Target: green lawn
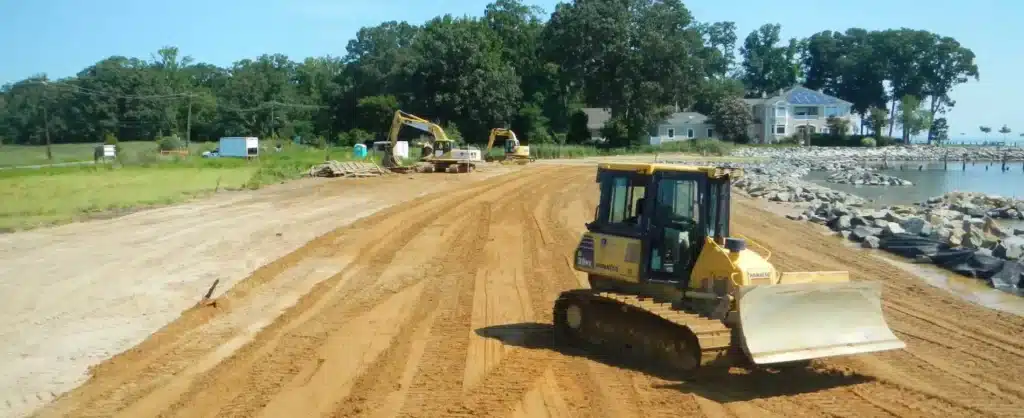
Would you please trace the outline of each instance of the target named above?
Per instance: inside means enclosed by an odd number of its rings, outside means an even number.
[[[36,175],[4,176],[0,180],[0,223],[0,231],[18,230],[69,222],[134,208],[175,203],[219,189],[242,189],[257,170],[257,166],[217,168],[193,167],[173,167],[158,169],[139,167],[109,168],[97,167],[93,170],[78,169],[61,172],[43,171]]]
[[[194,156],[185,158],[161,156],[153,148],[131,145],[126,149],[137,152],[135,156],[110,164],[0,170],[0,227],[0,231],[22,230],[103,216],[142,207],[172,204],[219,190],[255,188],[300,177],[312,166],[328,158],[338,160],[352,159],[351,151],[347,149],[322,150],[298,146],[289,146],[282,152],[266,152],[257,160],[230,158],[206,159]]]

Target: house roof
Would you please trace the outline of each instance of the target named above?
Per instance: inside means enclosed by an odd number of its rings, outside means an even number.
[[[609,109],[603,108],[583,108],[582,111],[588,116],[587,127],[589,129],[601,129],[611,117],[611,113]]]
[[[781,100],[793,105],[806,105],[810,106],[833,105],[842,104],[847,105],[851,105],[852,103],[824,93],[807,88],[801,85],[796,85],[788,89],[784,90],[773,96],[762,99],[743,99],[748,105],[752,105],[766,103],[772,103]]]
[[[675,125],[673,126],[689,124],[703,124],[708,120],[707,116],[697,112],[677,112],[670,115],[662,124]]]
[[[697,124],[702,124],[707,122],[707,116],[697,112],[674,112],[664,121],[660,124],[674,125]],[[611,113],[608,109],[600,108],[583,108],[582,111],[588,116],[587,129],[601,129],[611,117]]]

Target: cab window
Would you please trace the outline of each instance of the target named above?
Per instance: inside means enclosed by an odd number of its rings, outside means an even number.
[[[603,224],[629,227],[639,225],[642,219],[642,205],[646,190],[645,184],[630,173],[626,172],[621,173],[607,172],[601,178],[602,195],[603,201],[601,203],[602,211],[598,213],[598,222]]]
[[[700,244],[699,220],[701,216],[698,203],[700,199],[698,181],[694,179],[665,178],[658,181],[657,194],[652,221],[655,226],[649,247],[649,267],[652,274],[666,280],[678,280],[688,273]]]
[[[658,197],[655,212],[655,216],[659,219],[669,220],[683,218],[694,222],[698,222],[699,214],[697,203],[697,182],[693,180],[661,179],[658,185]]]

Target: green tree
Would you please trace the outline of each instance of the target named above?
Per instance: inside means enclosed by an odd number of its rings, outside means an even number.
[[[1004,124],[1000,129],[998,132],[1002,134],[1003,134],[1004,140],[1005,140],[1007,135],[1012,132],[1010,128],[1006,125]]]
[[[505,62],[501,54],[501,44],[484,22],[468,18],[455,18],[448,15],[427,21],[412,47],[419,56],[432,58],[422,60],[411,80],[415,108],[429,110],[429,115],[443,122],[455,122],[470,142],[484,142],[491,127],[507,125],[515,114],[522,96],[519,77],[511,63]]]
[[[986,136],[986,140],[988,136],[988,134],[990,134],[992,130],[992,128],[988,126],[980,126],[979,128],[982,133]]]
[[[791,39],[787,44],[781,44],[780,34],[781,26],[777,24],[765,24],[758,29],[750,33],[745,39],[739,53],[743,58],[742,66],[743,72],[742,79],[750,95],[755,96],[764,94],[769,95],[773,94],[779,90],[790,87],[797,82],[799,68],[796,59],[798,44],[795,39]]]
[[[563,80],[582,80],[577,84],[568,84],[568,88],[579,88],[588,105],[611,108],[615,134],[628,133],[628,138],[617,137],[629,144],[639,144],[647,134],[649,126],[665,117],[665,105],[676,104],[684,108],[690,106],[700,81],[707,75],[702,61],[690,58],[705,48],[701,34],[688,10],[677,0],[654,2],[639,0],[594,0],[558,5],[547,26],[544,35],[547,57],[559,65]]]
[[[581,144],[590,140],[591,136],[590,132],[588,128],[589,119],[586,113],[581,110],[577,110],[572,113],[566,142],[570,144]]]
[[[827,118],[826,122],[829,129],[829,132],[832,136],[840,138],[845,138],[849,134],[850,122],[846,118],[832,117]]]
[[[955,101],[949,97],[949,93],[955,86],[965,83],[971,79],[980,80],[978,67],[974,61],[976,55],[969,49],[964,47],[955,39],[948,37],[940,37],[933,45],[927,56],[928,60],[924,70],[925,80],[924,93],[930,97],[930,112],[933,116],[943,113],[955,105]]]
[[[357,126],[361,129],[368,131],[375,135],[383,137],[389,130],[394,114],[398,109],[398,103],[396,98],[391,95],[379,95],[360,98],[358,101],[356,114],[358,121]]]
[[[940,144],[949,141],[948,130],[948,123],[946,119],[941,117],[934,120],[929,131],[929,145],[934,141]]]
[[[710,120],[714,126],[716,132],[721,139],[742,143],[748,142],[747,130],[751,122],[751,114],[747,106],[742,99],[734,97],[727,97],[717,103],[710,115]]]
[[[881,140],[883,136],[884,129],[888,123],[888,113],[885,109],[878,107],[871,107],[868,111],[868,117],[866,121],[871,128],[875,136]]]
[[[897,122],[900,126],[902,131],[902,142],[909,145],[911,136],[915,136],[927,131],[931,124],[931,116],[929,112],[921,107],[921,100],[914,96],[906,95],[901,98],[897,116]]]

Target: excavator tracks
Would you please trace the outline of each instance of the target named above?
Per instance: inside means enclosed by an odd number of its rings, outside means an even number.
[[[690,374],[700,367],[715,364],[720,360],[727,359],[732,347],[732,330],[719,321],[676,309],[671,304],[636,295],[586,289],[578,289],[563,292],[556,301],[554,307],[554,323],[556,336],[566,343],[606,353],[648,365],[655,369],[680,374]]]

